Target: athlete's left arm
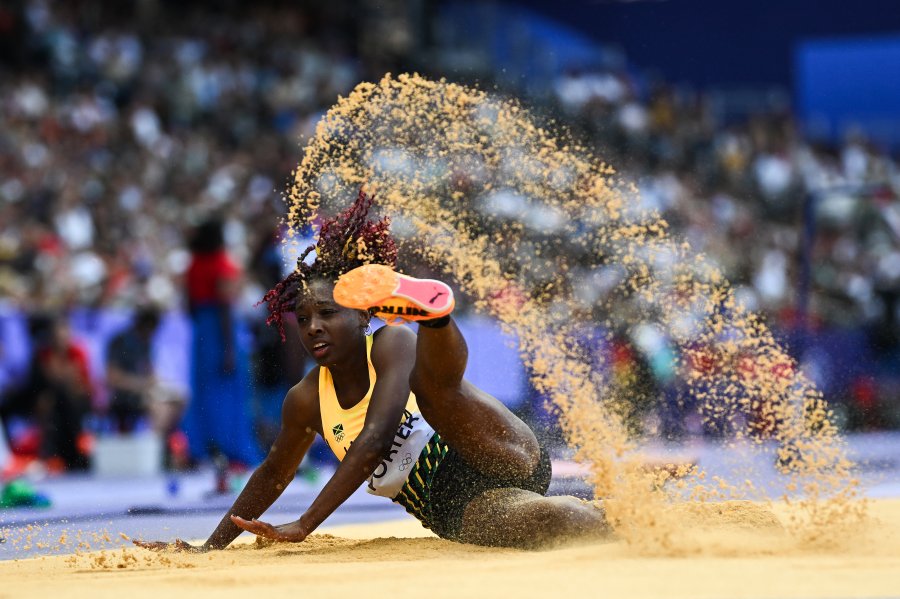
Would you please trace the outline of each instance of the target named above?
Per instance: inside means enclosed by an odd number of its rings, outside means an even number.
[[[332,477],[299,520],[278,527],[256,520],[250,521],[232,518],[237,525],[255,534],[283,541],[302,541],[355,492],[375,470],[389,450],[393,441],[410,393],[409,378],[415,359],[416,335],[406,327],[389,327],[380,332],[372,350],[371,359],[377,373],[377,378],[362,431],[352,444]]]

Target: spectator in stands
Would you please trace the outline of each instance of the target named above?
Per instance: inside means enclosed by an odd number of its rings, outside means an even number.
[[[4,403],[4,416],[17,416],[31,421],[38,429],[40,441],[38,457],[47,460],[58,459],[68,469],[86,469],[87,457],[79,447],[84,417],[91,411],[93,393],[87,352],[81,345],[72,339],[66,320],[56,315],[43,315],[34,318],[31,325],[31,331],[34,342],[30,372],[25,384]]]
[[[152,360],[152,342],[160,320],[159,310],[153,305],[140,308],[135,315],[133,324],[112,339],[107,349],[106,375],[110,394],[109,410],[119,432],[130,433],[143,424],[150,424],[153,430],[162,436],[166,436],[178,423],[183,407],[183,399],[169,386],[156,377]]]
[[[253,437],[250,398],[250,371],[245,332],[241,321],[234,316],[235,300],[239,295],[241,283],[241,270],[225,250],[222,221],[210,218],[195,229],[191,243],[191,262],[186,273],[187,292],[193,336],[191,386],[192,396],[183,424],[189,440],[192,457],[197,460],[218,452],[247,465],[256,464],[263,456]]]

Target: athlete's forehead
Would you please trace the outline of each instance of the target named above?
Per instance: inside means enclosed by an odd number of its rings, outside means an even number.
[[[326,306],[338,306],[334,301],[333,294],[334,284],[328,280],[320,279],[315,279],[304,284],[301,288],[297,298],[296,309],[300,309],[304,307],[311,308]]]

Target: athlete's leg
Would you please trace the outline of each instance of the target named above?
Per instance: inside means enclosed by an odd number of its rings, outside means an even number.
[[[455,323],[451,319],[447,324],[438,328],[419,326],[416,354],[416,362],[410,377],[411,386],[423,415],[447,443],[455,449],[473,467],[485,474],[507,479],[528,477],[534,472],[540,457],[540,447],[532,430],[498,400],[463,379],[468,353],[466,342]]]
[[[515,547],[527,549],[545,547],[564,542],[599,539],[608,536],[610,531],[603,510],[596,505],[570,496],[545,497],[535,493],[519,489],[504,488],[487,491],[471,501],[466,508],[460,533],[460,541],[481,545],[501,547]]]
[[[508,479],[529,477],[534,471],[540,458],[540,448],[533,432],[498,400],[463,380],[468,354],[466,343],[456,324],[448,317],[455,304],[452,289],[442,282],[429,279],[416,279],[396,272],[384,265],[371,264],[362,266],[342,275],[334,287],[334,298],[339,304],[356,309],[371,310],[383,317],[388,324],[420,320],[415,364],[410,377],[410,384],[424,417],[437,431],[469,464],[484,474]]]

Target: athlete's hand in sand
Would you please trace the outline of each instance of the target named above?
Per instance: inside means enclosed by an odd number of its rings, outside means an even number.
[[[191,553],[204,553],[211,549],[205,545],[195,546],[190,544],[178,538],[172,543],[157,541],[144,541],[134,539],[132,541],[136,546],[153,551],[175,551]]]
[[[255,519],[251,520],[247,520],[235,515],[231,515],[231,519],[234,524],[243,529],[256,535],[278,541],[289,542],[302,542],[307,537],[309,533],[299,520],[286,524],[275,526]]]

